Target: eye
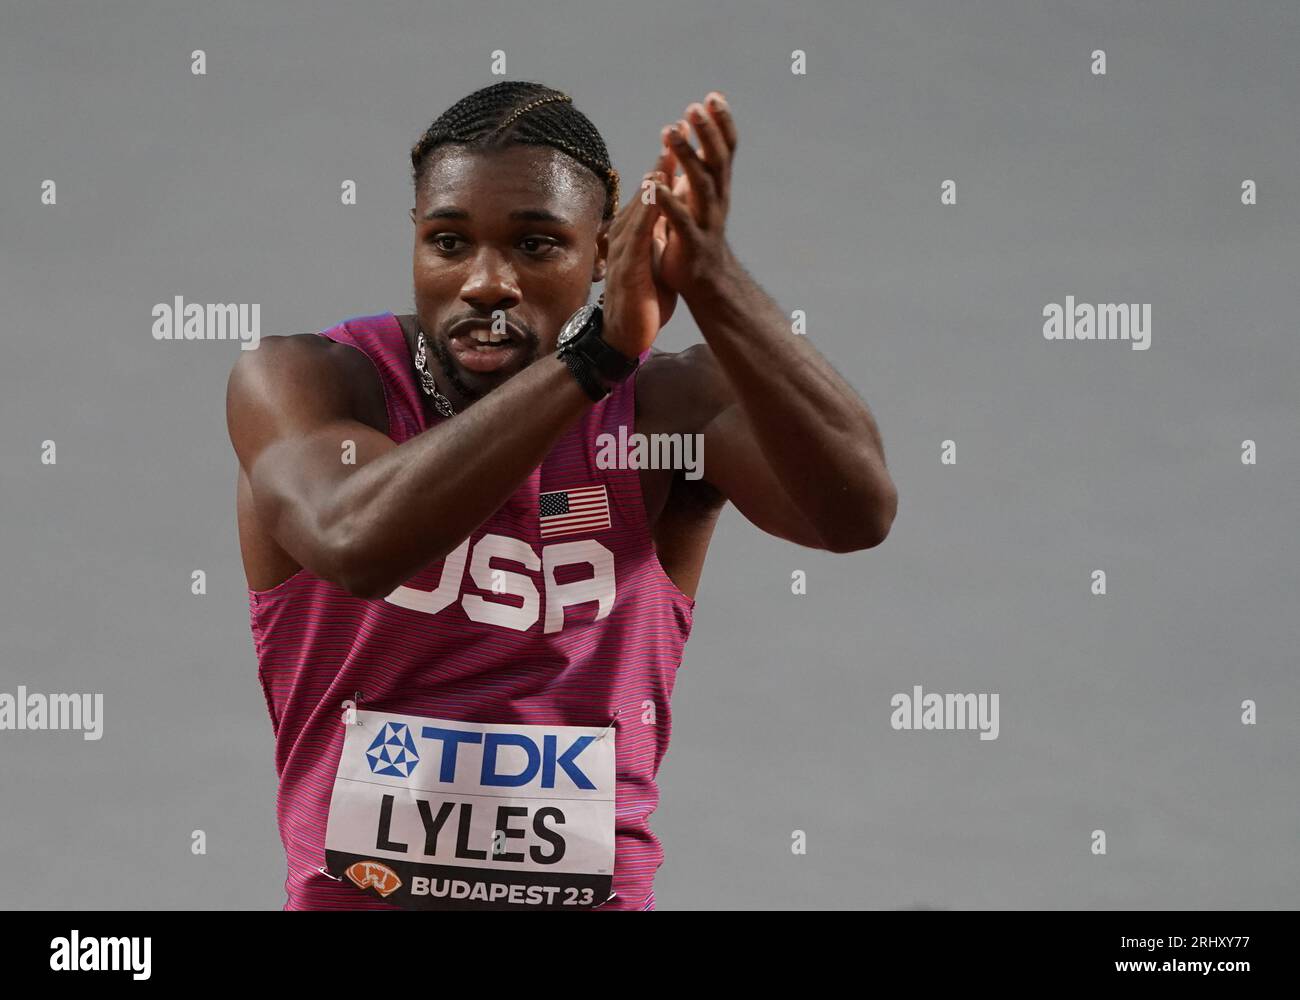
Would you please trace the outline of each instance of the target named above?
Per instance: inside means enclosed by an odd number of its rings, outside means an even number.
[[[549,255],[558,245],[558,241],[550,237],[534,236],[522,239],[519,245],[528,254],[532,256],[544,257]]]
[[[429,242],[433,243],[439,250],[445,253],[449,253],[454,252],[457,248],[456,244],[460,237],[452,233],[437,233],[429,236]]]

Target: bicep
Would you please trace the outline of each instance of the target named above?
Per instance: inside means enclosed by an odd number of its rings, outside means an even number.
[[[319,348],[275,343],[292,338],[265,338],[257,353],[241,357],[230,377],[227,396],[227,419],[231,439],[248,480],[258,521],[283,549],[302,565],[322,576],[333,577],[338,540],[331,533],[338,516],[335,501],[339,486],[358,469],[396,446],[390,438],[353,417],[351,389],[336,360]]]
[[[814,527],[790,499],[762,453],[739,402],[732,402],[715,415],[703,428],[703,478],[731,501],[747,520],[764,532],[807,547],[821,549],[826,547]]]
[[[815,528],[790,499],[763,454],[739,400],[708,345],[699,343],[679,353],[648,361],[641,374],[650,402],[646,424],[652,431],[669,430],[698,434],[702,442],[701,477],[735,506],[748,521],[766,533],[808,547],[822,549],[826,547]]]

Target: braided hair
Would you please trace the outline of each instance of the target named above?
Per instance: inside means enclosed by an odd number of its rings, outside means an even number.
[[[417,191],[427,169],[431,151],[444,144],[453,143],[491,149],[510,144],[527,144],[551,146],[565,153],[596,174],[605,186],[606,196],[601,219],[612,219],[619,205],[619,176],[611,164],[606,146],[599,132],[587,117],[573,106],[571,97],[541,84],[522,81],[502,81],[476,91],[454,104],[433,123],[411,150],[413,177]]]

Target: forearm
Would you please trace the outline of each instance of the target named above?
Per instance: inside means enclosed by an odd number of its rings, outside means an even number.
[[[806,339],[791,333],[786,315],[727,251],[722,265],[710,269],[709,277],[685,297],[694,318],[740,402],[768,464],[790,497],[831,547],[857,547],[863,538],[873,545],[892,522],[897,497],[885,463],[880,433],[866,404]]]
[[[591,402],[563,363],[552,355],[534,363],[451,420],[444,421],[358,468],[339,485],[330,503],[328,519],[340,543],[349,589],[363,596],[382,597],[426,565],[450,553],[513,494]]]

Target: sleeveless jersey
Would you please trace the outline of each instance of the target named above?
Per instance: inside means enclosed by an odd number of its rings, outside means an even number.
[[[326,873],[326,831],[348,725],[345,700],[359,710],[471,723],[489,732],[506,732],[509,727],[581,727],[615,734],[612,762],[613,892],[601,910],[654,909],[653,877],[664,855],[648,821],[659,800],[656,778],[671,732],[670,698],[696,605],[671,582],[659,562],[648,527],[637,469],[597,467],[597,436],[633,433],[635,374],[582,414],[516,492],[453,553],[427,566],[383,599],[361,599],[303,568],[273,589],[249,592],[251,628],[261,684],[274,731],[278,828],[287,855],[286,909],[396,909],[383,899],[383,878],[351,880]],[[392,312],[352,318],[317,335],[361,350],[372,362],[386,398],[389,438],[400,444],[430,427],[403,331]],[[420,727],[412,724],[382,750],[391,784],[401,781],[417,756],[431,759],[436,748],[415,742]],[[551,741],[545,758],[552,777],[567,766]]]

